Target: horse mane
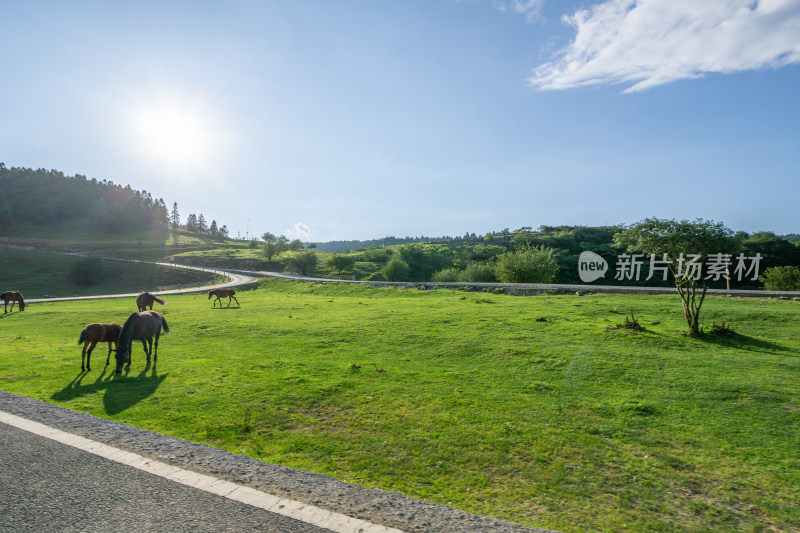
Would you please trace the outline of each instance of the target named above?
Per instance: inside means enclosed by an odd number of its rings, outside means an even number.
[[[135,321],[133,319],[134,315],[136,315],[139,313],[133,312],[128,318],[122,327],[120,334],[119,341],[119,349],[128,348],[132,343],[133,329],[135,325]]]

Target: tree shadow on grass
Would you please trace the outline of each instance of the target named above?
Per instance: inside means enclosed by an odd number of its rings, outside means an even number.
[[[84,383],[84,379],[89,376],[89,372],[81,372],[65,387],[50,397],[57,401],[68,401],[89,394],[95,394],[104,390],[103,405],[107,414],[117,414],[129,408],[153,394],[168,376],[168,374],[158,375],[156,365],[148,365],[137,375],[131,378],[129,370],[118,376],[107,365],[95,380],[89,383]]]
[[[707,333],[698,337],[698,340],[711,344],[732,348],[736,348],[768,353],[782,352],[783,353],[793,351],[777,343],[731,331],[730,333],[719,334],[717,333]]]

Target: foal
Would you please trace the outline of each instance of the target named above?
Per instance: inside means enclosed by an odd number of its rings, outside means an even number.
[[[110,324],[94,323],[90,324],[81,331],[78,344],[84,343],[82,354],[82,371],[90,371],[90,360],[91,354],[98,342],[108,342],[108,354],[106,364],[108,366],[110,359],[110,355],[112,351],[112,342],[114,346],[115,351],[118,347],[119,339],[121,331],[121,325],[115,322]],[[86,347],[89,346],[88,352]],[[84,366],[84,358],[85,360],[85,369]]]

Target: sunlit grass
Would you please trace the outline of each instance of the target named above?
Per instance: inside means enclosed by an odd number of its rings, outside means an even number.
[[[678,296],[548,296],[525,298],[477,293],[383,289],[269,280],[258,290],[237,293],[241,306],[213,310],[205,295],[172,296],[163,311],[174,333],[161,339],[157,368],[146,368],[141,347],[134,346],[132,372],[117,378],[102,370],[106,351],[98,345],[90,374],[81,374],[78,333],[87,322],[121,320],[134,308],[133,300],[38,304],[0,320],[0,387],[69,408],[283,464],[535,526],[574,531],[718,531],[799,529],[800,445],[800,309],[795,302],[708,298],[704,323],[727,321],[737,334],[693,339],[683,336],[684,324]],[[648,332],[638,333],[615,327],[633,312]]]

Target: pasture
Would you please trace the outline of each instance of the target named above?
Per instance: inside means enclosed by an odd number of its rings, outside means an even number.
[[[2,389],[91,414],[258,458],[525,524],[568,531],[800,531],[800,303],[788,301],[708,297],[703,309],[703,324],[726,322],[735,331],[693,339],[683,335],[685,324],[678,296],[555,296],[521,297],[442,290],[429,291],[263,280],[256,290],[236,292],[241,305],[213,309],[205,293],[172,297],[162,311],[173,333],[160,337],[158,366],[146,367],[141,344],[134,344],[131,370],[118,376],[97,357],[91,372],[81,372],[80,330],[91,322],[122,322],[136,308],[134,299],[38,303],[0,318],[0,385]],[[617,328],[633,312],[646,333]]]

